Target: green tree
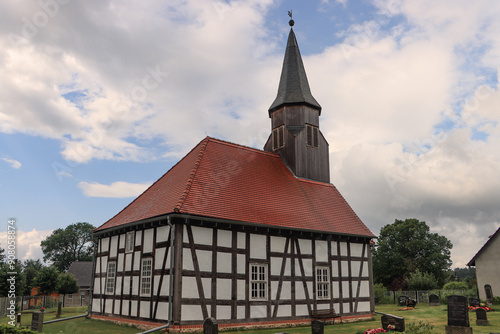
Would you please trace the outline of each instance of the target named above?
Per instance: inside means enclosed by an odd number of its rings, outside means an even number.
[[[23,264],[23,273],[25,274],[26,280],[26,287],[29,289],[35,287],[34,282],[35,277],[36,277],[39,272],[44,266],[40,259],[36,259],[38,260],[26,260]]]
[[[66,271],[73,261],[91,261],[93,256],[94,245],[92,232],[94,228],[91,224],[84,222],[72,224],[63,229],[57,229],[53,231],[51,235],[41,242],[41,247],[44,254],[44,261],[50,260],[55,267],[60,271]]]
[[[59,287],[59,271],[53,266],[48,267],[43,267],[35,278],[33,283],[38,289],[38,295],[48,295],[52,293],[57,292]]]
[[[448,282],[450,283],[446,283],[443,287],[443,290],[467,290],[468,288],[468,284],[465,282]]]
[[[26,286],[25,281],[25,276],[22,272],[22,265],[17,261],[11,263],[1,262],[0,265],[0,296],[7,297],[12,294],[18,297],[24,295]]]
[[[57,292],[65,297],[67,295],[65,294],[70,294],[77,293],[79,289],[76,278],[70,273],[60,273],[58,279],[58,287]],[[64,302],[65,298],[63,298]]]
[[[428,225],[423,221],[416,219],[407,219],[405,220],[397,220],[392,224],[387,225],[382,228],[373,254],[373,267],[374,279],[376,283],[382,283],[387,287],[391,287],[392,282],[407,278],[418,269],[422,272],[432,274],[436,279],[439,287],[444,284],[446,277],[446,271],[451,267],[450,251],[452,244],[447,238],[436,233],[431,233]]]
[[[409,290],[432,290],[438,288],[436,279],[432,274],[425,272],[424,273],[417,269],[415,272],[411,273],[408,279],[408,286]]]

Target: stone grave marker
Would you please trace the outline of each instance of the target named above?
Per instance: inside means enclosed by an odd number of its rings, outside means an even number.
[[[312,334],[324,334],[324,322],[319,320],[313,320],[311,323]]]
[[[43,326],[44,313],[42,312],[37,311],[32,313],[32,317],[31,330],[35,331],[42,332]]]
[[[429,295],[429,306],[440,306],[440,301],[439,296],[436,295],[436,294],[433,294]]]
[[[417,302],[415,301],[417,300],[413,299],[408,298],[406,301],[406,305],[409,307],[414,307],[412,308],[416,307]]]
[[[468,308],[467,297],[454,295],[448,297],[448,324],[445,328],[446,334],[463,333],[465,334],[472,333],[472,329],[469,323]]]
[[[404,318],[388,314],[385,314],[381,316],[382,328],[385,330],[389,330],[389,325],[395,326],[394,327],[393,331],[404,332],[405,330],[405,325]]]
[[[209,317],[210,318],[206,318],[203,324],[203,333],[206,334],[218,334],[218,324],[216,320],[216,319]]]
[[[398,305],[401,306],[406,306],[406,301],[408,298],[408,296],[399,296],[398,299]]]
[[[481,308],[480,308],[476,310],[476,325],[481,326],[488,326],[489,324],[489,322],[487,318],[487,313],[485,309]]]
[[[480,299],[478,298],[471,298],[473,297],[469,298],[469,305],[472,306],[480,306]]]

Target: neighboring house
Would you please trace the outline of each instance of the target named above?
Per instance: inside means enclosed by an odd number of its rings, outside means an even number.
[[[500,227],[494,234],[490,236],[488,240],[467,265],[468,266],[475,266],[476,270],[476,274],[479,296],[480,300],[485,300],[492,301],[495,296],[500,296]]]
[[[289,36],[277,98],[268,111],[273,129],[263,151],[207,137],[142,194],[114,217],[94,231],[98,240],[93,285],[92,316],[99,318],[120,318],[172,324],[172,329],[201,325],[206,317],[215,317],[221,326],[305,324],[322,312],[331,317],[334,312],[345,319],[371,318],[374,313],[370,241],[374,236],[354,212],[334,185],[330,184],[328,145],[319,127],[320,106],[311,93],[295,36],[292,29]]]
[[[78,261],[72,263],[67,271],[67,272],[72,274],[76,278],[79,289],[78,293],[72,294],[67,294],[64,301],[63,305],[66,307],[77,306],[84,306],[88,305],[89,301],[89,297],[91,284],[92,274],[92,261]]]

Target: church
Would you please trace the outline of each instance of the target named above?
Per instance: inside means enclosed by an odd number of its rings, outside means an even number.
[[[322,109],[311,92],[293,28],[290,28],[277,95],[268,112],[271,122],[271,132],[263,150],[256,149],[209,137],[205,138],[165,174],[120,212],[94,231],[97,241],[93,272],[92,316],[101,319],[148,322],[154,325],[171,324],[170,329],[200,328],[206,317],[214,317],[221,327],[285,326],[307,324],[313,319],[320,318],[332,321],[348,321],[372,317],[374,310],[370,240],[375,237],[355,213],[330,180],[328,143],[322,133],[319,121]]]

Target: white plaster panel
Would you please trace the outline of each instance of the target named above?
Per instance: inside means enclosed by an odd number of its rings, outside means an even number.
[[[212,252],[210,251],[200,250],[196,250],[196,253],[199,265],[200,271],[205,272],[211,272],[212,270]]]
[[[114,301],[114,310],[113,314],[119,315],[120,313],[120,301],[119,299]]]
[[[338,251],[337,246],[338,248],[337,241],[331,241],[331,255],[335,255],[334,256],[338,255]]]
[[[119,255],[118,253],[117,266],[117,271],[119,272],[123,272],[123,266],[124,268],[123,263],[124,255],[125,254],[121,253]]]
[[[301,254],[312,254],[312,240],[304,239],[298,239],[299,243],[300,250]]]
[[[156,315],[156,319],[161,320],[168,320],[169,310],[169,306],[168,302],[158,302],[158,307]]]
[[[211,286],[212,288],[211,278],[202,278],[202,284],[204,292],[204,295],[205,299],[211,299]]]
[[[139,277],[135,276],[132,279],[132,295],[138,295],[139,293]]]
[[[360,312],[369,312],[370,310],[370,302],[359,302],[358,304],[357,311]]]
[[[110,257],[116,257],[117,255],[118,237],[118,235],[116,235],[112,237],[111,238],[110,253]]]
[[[274,300],[278,299],[277,295],[278,287],[279,282],[275,281],[271,281],[271,293],[270,297],[273,301]]]
[[[280,275],[281,273],[281,269],[283,260],[282,258],[272,257],[271,256],[270,263],[271,271],[271,275]]]
[[[245,319],[245,306],[237,306],[237,319]]]
[[[348,261],[341,261],[341,267],[342,273],[342,277],[348,277],[349,275],[349,270]]]
[[[94,294],[100,294],[100,283],[101,279],[96,277],[94,280]],[[96,300],[97,302],[97,299]]]
[[[102,258],[101,256],[101,268],[103,273],[107,273],[108,258],[107,256],[103,256]]]
[[[185,298],[200,298],[195,277],[183,277],[182,280],[182,297]]]
[[[312,276],[313,274],[312,269],[313,271],[313,264],[312,259],[302,259],[303,264],[304,268],[305,276]],[[299,276],[299,275],[302,276],[302,274],[299,263],[298,259],[296,259],[295,270],[296,275]]]
[[[217,308],[217,319],[225,320],[230,319],[231,319],[231,306],[224,306],[218,305]]]
[[[360,292],[359,296],[362,297],[370,297],[369,281],[362,281],[361,284],[360,288]]]
[[[332,282],[332,286],[333,298],[339,298],[339,289],[340,285],[339,282]]]
[[[224,300],[230,300],[231,298],[231,280],[229,279],[217,279],[216,281],[217,299]]]
[[[299,316],[305,316],[309,315],[309,314],[308,310],[307,305],[296,305],[296,315]]]
[[[245,295],[246,291],[245,286],[245,281],[243,280],[237,280],[237,300],[245,300]]]
[[[126,246],[125,245],[126,233],[125,234],[121,234],[119,240],[119,248],[122,249]]]
[[[369,261],[364,261],[362,273],[362,277],[369,277],[368,262]]]
[[[349,286],[349,282],[342,282],[342,286],[343,298],[350,298]]]
[[[295,295],[297,300],[304,300],[305,298],[305,294],[304,287],[302,282],[296,282],[295,291]],[[291,288],[291,287],[292,286],[288,287]]]
[[[140,317],[149,318],[150,318],[150,302],[148,301],[140,301],[140,310],[139,308],[140,313]]]
[[[183,248],[183,269],[188,270],[194,270],[194,267],[192,258],[191,249],[187,248]]]
[[[332,277],[339,277],[338,261],[332,261],[332,273],[331,271]]]
[[[145,253],[149,253],[153,251],[153,247],[154,241],[153,236],[154,238],[154,230],[153,228],[149,228],[151,229],[144,230],[144,235],[143,252]]]
[[[141,245],[142,239],[142,231],[136,231],[135,238],[135,245],[137,246]]]
[[[125,255],[125,271],[130,271],[132,268],[132,254],[130,253]]]
[[[112,312],[113,300],[106,300],[105,303],[105,311],[106,313],[110,313],[111,314]]]
[[[281,296],[280,299],[286,300],[290,300],[291,298],[291,282],[285,282],[285,280],[282,284]],[[303,291],[303,284],[300,282],[296,282],[296,289],[298,285],[301,285],[302,287],[302,293]]]
[[[330,308],[330,304],[328,303],[319,303],[317,304],[317,308],[318,310],[322,310],[329,309]]]
[[[96,299],[94,299],[92,303],[92,311],[95,312],[101,312],[100,305],[100,300]]]
[[[358,277],[360,269],[361,261],[351,261],[351,266],[352,276],[354,277]]]
[[[340,255],[342,256],[346,256],[348,255],[347,250],[347,243],[345,242],[340,242]]]
[[[231,253],[226,253],[218,252],[217,255],[217,272],[222,273],[231,273]]]
[[[163,296],[168,296],[170,292],[170,285],[169,287],[170,281],[170,277],[169,275],[165,275],[163,278],[163,279],[160,291],[160,295]],[[159,284],[159,277],[156,281],[155,279],[155,284]],[[159,290],[154,290],[157,291]]]
[[[140,270],[141,259],[140,254],[141,256],[141,252],[139,251],[137,251],[134,253],[133,270],[136,270],[134,271]]]
[[[122,315],[124,316],[128,316],[129,310],[129,305],[130,301],[128,300],[123,300],[122,307]]]
[[[131,280],[130,276],[126,276],[124,279],[123,284],[124,282],[123,287],[124,294],[129,294],[130,290],[130,278]]]
[[[282,237],[271,236],[270,239],[270,247],[272,252],[278,252],[282,253],[283,252],[287,252],[287,250],[285,250],[286,238]]]
[[[237,273],[240,274],[245,274],[246,264],[246,259],[245,255],[241,254],[237,254]]]
[[[98,251],[103,252],[104,252],[108,251],[109,247],[109,237],[105,237],[107,238],[102,238],[101,241],[101,249]]]
[[[198,320],[204,320],[202,310],[200,305],[182,305],[181,308],[181,317],[183,321]],[[210,310],[209,313],[210,315]]]
[[[266,259],[266,236],[264,235],[251,234],[250,237],[250,257],[254,259]]]
[[[116,277],[115,296],[116,295],[120,295],[122,294],[121,290],[122,286],[121,288],[122,282],[122,277]]]
[[[351,256],[356,257],[361,257],[362,255],[362,248],[363,244],[357,243],[352,243],[350,244],[351,248]]]
[[[157,248],[155,251],[155,255],[154,268],[157,269],[162,269],[163,265],[164,258],[165,254],[165,248]],[[166,268],[169,268],[167,265]]]
[[[227,230],[223,230],[219,229],[217,232],[217,245],[223,247],[232,247],[232,232]]]
[[[101,257],[97,257],[96,260],[96,265],[95,272],[96,274],[101,272]]]
[[[246,245],[246,234],[242,232],[238,232],[237,235],[237,247],[241,249],[245,249]]]
[[[333,306],[333,308],[337,314],[340,312],[340,303],[334,303]]]
[[[161,242],[164,242],[168,240],[169,230],[170,232],[170,226],[166,225],[161,226],[157,227],[156,241],[157,243]]]
[[[214,229],[201,227],[194,226],[192,227],[193,237],[193,241],[196,243],[194,244],[212,245],[213,237],[213,230]],[[188,241],[187,236],[186,236],[185,240]]]
[[[351,312],[350,305],[349,303],[343,303],[343,312],[345,313],[349,313]]]
[[[291,312],[291,305],[279,305],[277,315],[279,317],[287,317],[292,315]]]
[[[250,306],[250,317],[256,319],[263,318],[267,318],[267,306],[265,305],[257,305],[253,306]]]
[[[316,240],[315,243],[316,261],[319,262],[327,262],[328,260],[328,248],[327,241],[321,240]]]
[[[131,301],[131,309],[130,316],[134,316],[133,317],[137,316],[137,301]]]

